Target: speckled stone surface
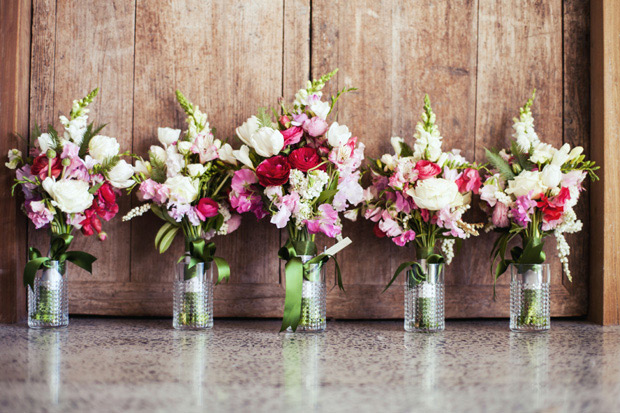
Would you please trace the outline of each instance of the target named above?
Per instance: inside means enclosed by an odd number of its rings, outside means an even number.
[[[52,331],[31,330],[22,325],[0,326],[0,412],[127,412],[199,412],[210,411],[269,412],[413,412],[538,411],[547,412],[620,412],[620,328],[596,326],[585,322],[553,321],[550,333],[522,334],[508,332],[508,321],[453,321],[447,323],[446,331],[432,335],[403,332],[402,322],[381,321],[371,322],[330,321],[323,334],[278,334],[279,321],[217,320],[211,331],[173,331],[170,320],[73,318],[68,328]]]

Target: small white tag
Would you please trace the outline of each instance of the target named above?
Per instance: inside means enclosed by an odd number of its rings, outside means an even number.
[[[348,246],[353,242],[351,240],[348,236],[325,251],[324,250],[323,254],[328,255],[334,255],[336,254]]]

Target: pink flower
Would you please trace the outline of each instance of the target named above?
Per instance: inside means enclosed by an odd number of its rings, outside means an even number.
[[[405,198],[402,194],[401,192],[396,192],[396,199],[394,204],[398,212],[402,212],[406,214],[410,213],[412,209],[412,205],[410,200]]]
[[[500,202],[497,202],[493,211],[492,217],[492,221],[495,226],[499,228],[504,228],[509,226],[508,211],[508,207],[504,204]]]
[[[70,159],[78,157],[79,151],[79,146],[72,142],[65,142],[63,146],[63,150],[61,156],[62,160],[63,159],[69,158]]]
[[[359,183],[360,175],[360,171],[355,172],[357,173],[341,175],[339,181],[337,188],[338,191],[334,197],[333,204],[337,211],[343,211],[350,205],[354,206],[363,201],[363,188]]]
[[[22,167],[16,170],[16,179],[21,180],[28,179],[34,181],[35,177],[31,172],[30,165],[27,164]],[[34,198],[37,187],[35,184],[27,183],[21,184],[21,187],[23,192],[26,200],[30,200],[30,199]]]
[[[562,186],[569,187],[578,187],[581,191],[582,185],[583,180],[587,177],[587,172],[582,171],[578,170],[574,170],[562,175]]]
[[[177,222],[181,222],[182,219],[191,212],[193,211],[191,205],[187,204],[177,204],[170,202],[168,204],[168,214]],[[197,222],[194,226],[199,224],[197,217],[194,212],[193,216]]]
[[[464,193],[472,191],[477,195],[482,184],[482,182],[479,173],[476,169],[470,168],[466,168],[463,172],[460,177],[456,181],[457,187],[458,185],[459,192]]]
[[[441,167],[435,163],[425,160],[421,160],[416,163],[415,169],[418,171],[418,179],[422,180],[434,177],[441,173]]]
[[[329,237],[333,238],[342,233],[342,229],[338,219],[338,214],[330,204],[323,204],[318,207],[319,215],[316,219],[310,220],[306,220],[305,223],[310,234],[315,234],[321,232]]]
[[[553,199],[553,203],[558,206],[562,206],[563,207],[566,202],[566,201],[570,200],[570,190],[566,187],[563,186],[558,194]]]
[[[367,209],[364,213],[364,217],[369,220],[373,222],[378,222],[381,218],[383,210],[379,207],[373,208],[372,207]]]
[[[430,218],[430,214],[428,210],[426,209],[420,209],[421,216],[424,222],[428,222]]]
[[[411,230],[407,230],[402,234],[392,239],[393,242],[399,246],[404,246],[409,242],[414,240],[416,236],[415,232]]]
[[[237,229],[238,229],[241,223],[242,218],[241,215],[237,214],[233,214],[229,220],[227,221],[228,225],[227,235],[233,232]]]
[[[379,222],[379,228],[383,232],[390,237],[396,237],[402,234],[403,232],[402,228],[398,224],[397,222],[390,218],[385,218]]]
[[[290,145],[293,145],[299,143],[303,135],[303,131],[301,127],[297,126],[293,126],[281,132],[284,138],[284,146],[285,148]]]
[[[299,114],[292,114],[293,120],[291,123],[292,125],[297,126],[302,126],[305,121],[308,120],[308,117],[306,113],[301,113]]]
[[[50,210],[46,208],[44,201],[25,201],[25,209],[28,217],[33,223],[36,229],[39,229],[48,225],[53,218],[54,214]]]
[[[534,209],[537,205],[537,202],[531,198],[532,192],[527,195],[523,195],[518,197],[515,203],[516,206],[511,211],[514,218],[517,224],[525,228],[528,222],[531,222],[530,215],[534,213]]]
[[[201,198],[198,203],[194,208],[196,213],[201,221],[206,221],[206,219],[217,216],[219,212],[219,206],[217,202],[210,198]]]
[[[208,134],[202,133],[198,134],[195,139],[190,149],[192,153],[199,154],[199,159],[201,164],[203,164],[213,160],[219,158],[218,150],[214,143],[213,136],[210,132]]]
[[[277,213],[273,215],[270,222],[276,225],[276,227],[280,229],[285,227],[289,221],[291,215],[298,212],[300,207],[299,203],[300,199],[298,192],[293,192],[290,194],[282,197],[280,201],[276,203],[279,209]]]
[[[147,200],[151,200],[159,205],[163,204],[167,201],[169,194],[169,188],[162,184],[156,182],[151,179],[147,179],[140,184],[138,191],[138,198],[143,201]]]
[[[463,213],[456,212],[451,214],[450,208],[444,208],[439,210],[435,216],[437,218],[436,223],[439,227],[449,230],[449,231],[443,235],[449,235],[455,237],[461,238],[465,238],[466,236],[465,232],[459,227],[457,223]]]
[[[258,182],[258,178],[254,171],[245,168],[235,171],[231,181],[231,188],[239,194],[249,190],[252,185]]]
[[[281,125],[286,127],[291,121],[290,120],[286,115],[282,115],[279,119],[279,121]]]
[[[316,116],[303,122],[303,130],[313,137],[317,137],[323,135],[328,130],[328,125],[326,121],[317,116]]]

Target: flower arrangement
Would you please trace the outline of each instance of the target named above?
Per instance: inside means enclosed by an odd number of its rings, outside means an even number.
[[[130,211],[122,220],[127,221],[143,214],[150,210],[165,222],[155,236],[155,247],[163,254],[170,246],[179,231],[183,232],[185,243],[185,254],[179,259],[185,263],[184,279],[198,283],[196,265],[214,262],[218,269],[218,283],[229,279],[230,269],[226,261],[214,255],[216,250],[215,242],[207,242],[216,235],[225,235],[237,230],[241,221],[241,215],[232,213],[228,201],[228,194],[232,175],[237,163],[230,145],[215,138],[205,114],[186,99],[180,91],[176,91],[177,100],[187,115],[187,130],[183,132],[178,129],[158,128],[158,139],[161,145],[150,146],[148,161],[140,157],[135,166],[135,180],[139,199],[146,202]],[[195,291],[186,293],[185,308],[194,310],[183,311],[181,324],[192,324],[208,317],[202,305],[196,305]]]
[[[358,211],[354,208],[363,200],[363,189],[360,184],[360,168],[364,155],[364,145],[354,137],[346,125],[327,121],[341,95],[354,89],[342,89],[328,101],[321,100],[323,87],[335,74],[336,70],[316,80],[308,81],[306,87],[298,90],[291,108],[281,104],[282,113],[279,117],[274,109],[277,122],[263,108],[257,116],[252,116],[235,131],[244,145],[233,154],[245,167],[235,172],[231,186],[230,203],[237,212],[253,212],[259,219],[270,215],[270,221],[278,228],[287,228],[289,236],[288,242],[280,251],[279,257],[286,260],[286,288],[285,309],[282,330],[291,327],[294,331],[299,324],[321,324],[326,320],[308,319],[322,316],[307,316],[310,311],[301,296],[303,280],[310,281],[311,267],[325,262],[330,257],[324,253],[317,255],[315,235],[321,233],[331,238],[342,239],[342,225],[340,213],[353,219]],[[302,263],[310,257],[315,257]]]
[[[472,193],[478,193],[481,183],[478,165],[468,163],[458,150],[442,152],[442,137],[435,122],[436,116],[432,110],[428,94],[424,100],[424,110],[421,121],[416,124],[413,149],[399,137],[390,138],[396,155],[385,154],[370,165],[372,184],[365,190],[364,217],[375,222],[374,232],[379,238],[388,237],[399,246],[415,245],[417,261],[408,261],[399,266],[386,288],[390,287],[401,272],[408,268],[407,285],[431,288],[428,264],[437,264],[437,271],[441,274],[443,263],[450,263],[454,255],[453,249],[456,241],[475,236],[482,224],[471,224],[463,221],[463,215],[470,207]],[[419,307],[426,309],[420,313],[421,318],[414,322],[416,328],[434,328],[434,296],[429,293],[417,298]],[[441,242],[441,252],[437,251],[437,242]]]
[[[559,257],[567,277],[571,280],[568,258],[570,250],[564,236],[565,233],[574,233],[582,230],[582,223],[577,218],[574,208],[583,189],[582,183],[588,174],[593,181],[599,179],[594,172],[599,168],[594,162],[585,160],[582,147],[570,148],[570,144],[564,144],[559,150],[541,141],[535,131],[531,109],[536,91],[521,109],[519,117],[514,119],[512,141],[509,150],[504,149],[500,151],[486,150],[486,156],[494,172],[487,177],[480,191],[482,207],[489,215],[488,231],[493,229],[500,233],[492,252],[493,262],[499,260],[495,270],[495,279],[503,274],[511,263],[522,264],[542,264],[546,260],[543,238],[553,234],[557,241]],[[515,237],[520,237],[522,246],[511,249],[511,259],[506,259],[505,255],[508,243]]]
[[[16,169],[16,177],[12,192],[19,187],[25,198],[23,209],[36,229],[47,228],[51,238],[49,254],[45,255],[35,248],[29,248],[29,259],[24,271],[24,283],[33,289],[36,273],[41,268],[47,271],[46,278],[58,278],[58,274],[52,274],[52,263],[58,262],[64,274],[64,262],[69,261],[90,272],[96,258],[88,253],[79,251],[68,251],[76,229],[86,236],[97,234],[101,241],[108,237],[102,229],[101,219],[108,222],[119,212],[117,197],[121,194],[121,190],[133,186],[133,167],[121,158],[129,152],[120,153],[120,146],[116,138],[98,135],[105,125],[95,127],[92,123],[88,124],[88,106],[98,94],[97,88],[82,99],[74,101],[69,117],[59,116],[65,131],[59,132],[50,124],[44,134],[37,125],[31,136],[34,142],[26,158],[18,149],[9,150],[7,168]],[[50,319],[51,303],[58,301],[58,292],[42,285],[43,291],[39,291],[39,308],[31,317],[44,322]]]

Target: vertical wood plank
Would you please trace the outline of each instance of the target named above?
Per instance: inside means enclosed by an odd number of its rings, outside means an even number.
[[[590,319],[601,324],[620,324],[620,256],[617,251],[620,240],[620,190],[617,184],[620,153],[619,139],[620,123],[620,3],[610,0],[591,0],[591,87],[592,91],[591,108],[591,119],[592,159],[602,167],[600,173],[601,181],[593,184],[590,199],[592,236],[590,240]]]
[[[11,148],[19,148],[26,155],[26,144],[18,140],[15,133],[28,137],[28,95],[31,18],[31,2],[27,0],[0,2],[0,55],[2,59],[0,63],[0,154],[4,159]],[[0,252],[0,323],[18,322],[26,316],[25,299],[26,290],[22,287],[22,273],[25,262],[25,250],[26,230],[25,219],[18,206],[24,199],[14,199],[11,195],[11,188],[14,177],[14,171],[5,168],[3,159],[0,169],[0,189],[3,212],[0,218],[0,232],[3,236],[2,248]]]

